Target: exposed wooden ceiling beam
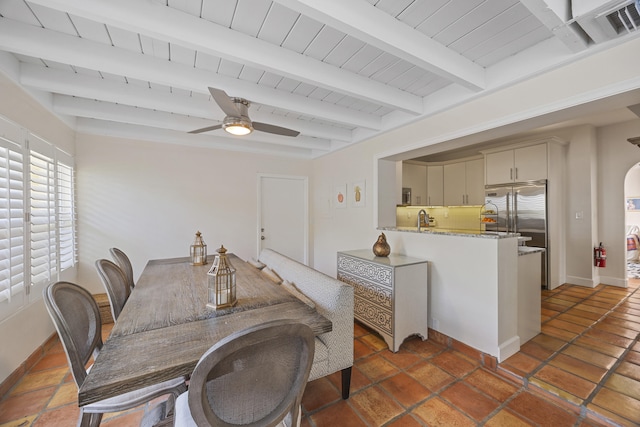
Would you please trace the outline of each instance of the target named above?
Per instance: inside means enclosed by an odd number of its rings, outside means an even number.
[[[290,111],[339,123],[380,130],[380,118],[375,116],[318,100],[231,78],[212,72],[132,52],[49,30],[28,25],[4,18],[0,18],[0,48],[12,52],[58,62],[156,83],[201,93],[208,93],[207,87],[212,86],[224,89],[234,96],[242,97],[261,104],[274,106]]]
[[[482,67],[416,30],[408,26],[364,0],[273,0],[302,14],[317,20],[365,42],[379,48],[441,77],[475,91],[485,89],[485,73]]]
[[[414,95],[298,53],[197,17],[157,3],[146,1],[113,0],[107,2],[99,0],[33,0],[37,4],[94,20],[196,50],[262,69],[306,83],[318,86],[415,114],[421,114],[423,110],[422,98]]]
[[[311,159],[319,155],[318,151],[304,147],[289,147],[273,144],[266,144],[258,140],[233,138],[231,137],[202,134],[197,135],[187,134],[183,132],[129,124],[125,123],[118,123],[87,118],[78,118],[77,132],[146,141],[209,148],[214,148],[245,152],[271,154],[280,156]]]

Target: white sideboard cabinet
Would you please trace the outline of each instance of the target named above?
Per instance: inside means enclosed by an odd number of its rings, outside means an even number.
[[[377,257],[369,249],[338,252],[337,267],[338,279],[354,287],[354,317],[379,333],[393,352],[397,352],[404,339],[411,335],[418,334],[423,340],[428,338],[428,261],[401,255],[391,254],[387,257]]]

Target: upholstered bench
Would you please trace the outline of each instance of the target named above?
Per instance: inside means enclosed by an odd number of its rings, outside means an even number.
[[[294,287],[305,295],[320,313],[332,322],[332,331],[316,337],[315,355],[309,378],[310,381],[319,378],[341,371],[342,375],[342,399],[349,399],[351,372],[353,361],[354,293],[352,287],[270,249],[263,249],[259,257],[258,263],[254,263],[258,268],[264,266],[278,277],[287,282],[290,287]]]

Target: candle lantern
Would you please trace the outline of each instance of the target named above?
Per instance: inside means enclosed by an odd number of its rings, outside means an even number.
[[[217,251],[219,255],[215,259],[213,265],[208,273],[208,300],[207,307],[218,309],[234,306],[237,302],[236,293],[236,269],[230,263],[226,255],[226,248],[222,245]]]
[[[190,247],[190,253],[191,265],[197,266],[201,265],[205,265],[207,262],[207,246],[203,240],[200,232],[198,230],[194,243]]]

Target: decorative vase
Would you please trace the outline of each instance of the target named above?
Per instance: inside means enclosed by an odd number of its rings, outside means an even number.
[[[376,242],[373,246],[373,252],[375,256],[382,257],[387,257],[390,253],[390,247],[387,242],[385,234],[381,233]]]

